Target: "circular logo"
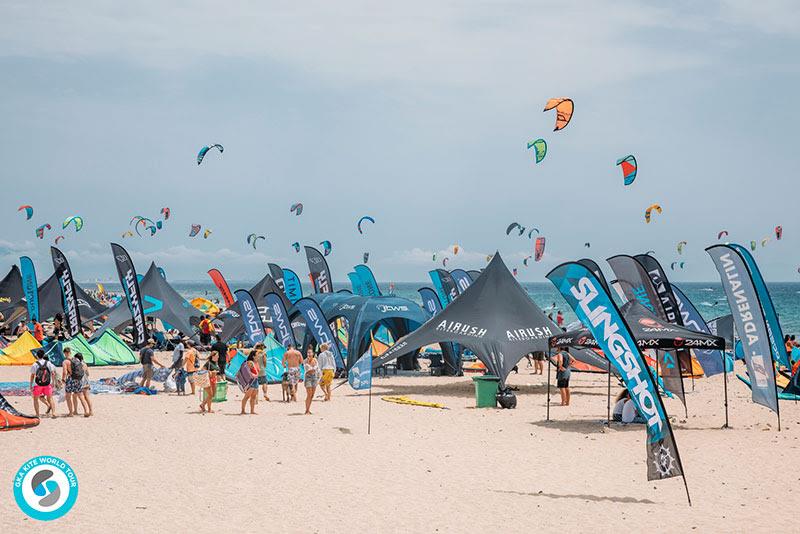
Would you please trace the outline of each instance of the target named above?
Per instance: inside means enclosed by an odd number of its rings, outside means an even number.
[[[78,495],[78,480],[72,468],[63,460],[54,456],[45,455],[32,458],[23,464],[14,477],[14,496],[17,504],[24,513],[37,520],[46,521],[54,520],[64,515],[73,507]]]

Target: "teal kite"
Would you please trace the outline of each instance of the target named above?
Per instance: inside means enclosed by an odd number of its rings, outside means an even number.
[[[535,159],[536,164],[540,163],[545,157],[547,153],[547,144],[545,140],[541,138],[528,142],[527,147],[530,150],[532,147],[534,149]]]

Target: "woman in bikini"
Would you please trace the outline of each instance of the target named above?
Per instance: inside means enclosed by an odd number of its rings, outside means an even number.
[[[305,376],[304,383],[307,393],[305,401],[305,415],[311,415],[310,408],[315,392],[320,380],[320,371],[319,366],[313,347],[308,346],[307,355],[304,361]]]

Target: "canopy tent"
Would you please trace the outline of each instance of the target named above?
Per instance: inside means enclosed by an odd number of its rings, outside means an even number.
[[[658,318],[644,306],[637,301],[631,301],[624,304],[620,310],[629,326],[639,348],[645,349],[671,350],[692,348],[715,349],[725,349],[725,340],[720,337],[695,331],[669,323]],[[594,348],[598,346],[596,341],[588,329],[583,328],[577,330],[556,334],[550,338],[550,346],[555,348],[568,347],[579,347]]]
[[[0,282],[0,313],[7,317],[24,297],[24,293],[22,285],[22,278],[18,265],[13,265],[8,273]]]
[[[404,298],[392,296],[363,296],[346,293],[320,293],[308,296],[320,306],[320,308],[329,324],[341,317],[347,320],[347,359],[346,366],[348,370],[353,366],[360,356],[368,350],[370,343],[370,334],[376,326],[381,325],[387,329],[395,339],[404,336],[430,319],[430,314],[415,302]],[[295,308],[288,313],[293,320],[301,314]]]
[[[269,273],[256,284],[252,287],[249,291],[258,308],[262,321],[265,326],[271,326],[271,319],[264,296],[269,293],[273,292],[279,295],[284,302],[284,305],[288,310],[292,305],[288,299]],[[216,318],[215,323],[219,332],[223,340],[227,341],[244,335],[244,326],[239,311],[239,303],[235,303],[223,311]],[[223,322],[220,327],[218,321]]]
[[[373,368],[382,365],[400,356],[432,343],[455,342],[470,348],[484,364],[490,374],[499,377],[503,385],[510,372],[524,355],[533,352],[547,352],[549,339],[558,329],[534,303],[505,265],[499,253],[496,253],[479,277],[442,311],[415,331],[401,338],[379,358],[373,360]],[[598,357],[594,366],[605,368],[605,360]]]
[[[52,319],[58,313],[63,313],[63,297],[58,279],[55,273],[38,287],[39,301],[39,317],[41,321]],[[75,286],[80,314],[82,318],[99,316],[106,313],[107,308],[98,302],[76,283]],[[6,317],[9,324],[28,320],[28,314],[25,299],[20,299],[11,315]]]
[[[202,314],[180,295],[163,277],[154,263],[153,262],[139,284],[143,297],[144,315],[156,318],[187,335],[191,335],[193,331],[193,323],[197,323]],[[92,338],[97,340],[109,328],[119,333],[132,322],[131,313],[126,300],[123,299],[102,315],[107,315],[107,319]]]
[[[28,332],[24,332],[18,339],[0,351],[0,365],[31,365],[36,362],[32,352],[42,347],[40,343]]]

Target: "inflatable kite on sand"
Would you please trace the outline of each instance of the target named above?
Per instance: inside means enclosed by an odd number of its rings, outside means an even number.
[[[39,418],[25,415],[18,412],[0,393],[0,431],[15,430],[33,427],[38,425],[40,421]]]

